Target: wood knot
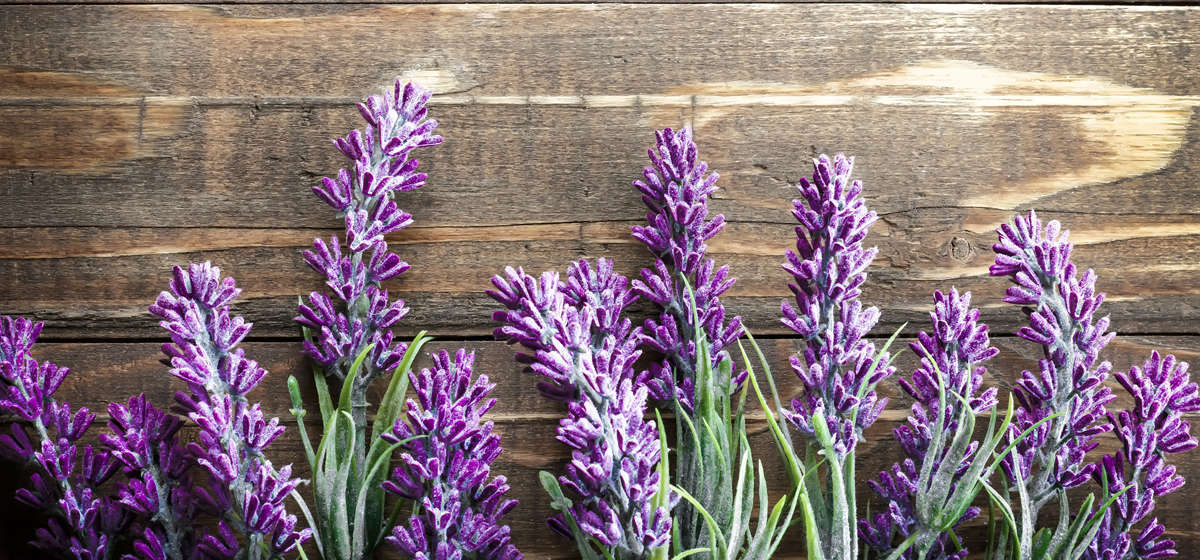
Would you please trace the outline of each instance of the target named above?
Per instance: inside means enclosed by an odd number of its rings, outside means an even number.
[[[967,239],[956,236],[950,240],[949,247],[949,254],[954,260],[962,262],[970,262],[974,257],[976,253],[975,249]]]

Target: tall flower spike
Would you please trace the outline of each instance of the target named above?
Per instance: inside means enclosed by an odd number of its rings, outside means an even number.
[[[661,458],[657,426],[645,420],[648,391],[634,370],[641,333],[628,319],[620,319],[624,308],[637,298],[628,288],[626,279],[612,270],[612,262],[600,258],[594,266],[583,260],[572,265],[565,284],[554,271],[535,278],[518,269],[507,268],[505,275],[492,277],[496,289],[487,293],[508,309],[494,313],[494,319],[503,325],[496,330],[496,338],[522,345],[532,353],[519,355],[520,361],[530,364],[530,370],[546,378],[541,387],[545,396],[568,402],[567,416],[558,425],[558,439],[572,449],[572,458],[559,482],[574,494],[570,510],[549,520],[552,529],[574,539],[581,550],[600,544],[609,557],[625,559],[649,558],[651,551],[668,544],[671,531],[671,510],[678,498],[658,496],[660,481],[656,468]]]
[[[725,222],[722,214],[709,219],[708,199],[716,190],[717,173],[708,173],[707,164],[699,159],[690,127],[677,131],[668,128],[656,133],[657,147],[648,151],[652,166],[644,168],[644,180],[634,181],[647,208],[647,225],[633,226],[633,236],[647,247],[657,258],[653,269],[642,269],[641,279],[633,282],[633,292],[658,305],[659,317],[646,319],[644,339],[647,345],[665,356],[663,362],[651,365],[648,385],[652,397],[659,401],[679,400],[690,409],[695,387],[695,330],[702,327],[710,344],[710,357],[714,365],[731,358],[725,348],[742,334],[742,325],[740,316],[726,321],[725,310],[719,299],[735,282],[727,266],[716,267],[713,259],[706,255],[708,241],[723,229]],[[727,391],[735,392],[745,380],[747,372],[735,370]],[[695,305],[687,290],[689,285],[693,291]]]
[[[169,291],[163,291],[149,311],[161,319],[160,325],[170,333],[173,343],[163,344],[164,363],[172,367],[171,373],[188,384],[188,391],[176,393],[176,400],[184,412],[201,430],[198,441],[188,445],[188,450],[227,494],[219,499],[228,501],[232,506],[217,528],[223,536],[231,531],[241,532],[248,543],[266,543],[270,557],[275,558],[292,551],[312,534],[310,529],[295,530],[296,516],[287,513],[283,501],[300,480],[291,478],[289,465],[277,471],[263,453],[265,448],[285,430],[277,418],[267,418],[258,403],[251,403],[246,396],[268,373],[236,347],[249,332],[251,325],[241,317],[231,315],[229,304],[240,292],[231,277],[221,278],[220,269],[206,262],[191,265],[186,269],[175,267]],[[215,534],[205,537],[213,547],[220,541]],[[260,547],[248,545],[248,549],[257,555]]]
[[[1039,361],[1037,372],[1024,371],[1013,391],[1019,405],[1009,432],[1011,440],[1053,413],[1062,413],[1039,426],[1020,442],[1002,465],[1011,482],[1025,486],[1033,520],[1042,507],[1090,478],[1096,466],[1085,461],[1085,454],[1096,446],[1093,437],[1112,428],[1102,421],[1113,395],[1103,384],[1112,366],[1106,361],[1098,361],[1099,353],[1116,334],[1108,331],[1109,319],[1093,317],[1105,297],[1095,289],[1096,275],[1089,269],[1079,276],[1070,260],[1072,246],[1057,220],[1043,224],[1033,211],[998,229],[995,264],[989,269],[992,276],[1008,276],[1014,285],[1009,287],[1004,301],[1022,306],[1029,316],[1029,324],[1018,331],[1018,336],[1043,346],[1045,357]],[[1033,527],[1025,527],[1030,536]]]
[[[32,442],[23,424],[13,423],[9,434],[0,435],[0,448],[7,455],[35,469],[31,476],[31,485],[16,492],[17,500],[52,515],[47,527],[38,530],[33,545],[51,556],[83,559],[108,557],[116,536],[126,532],[131,520],[120,505],[98,490],[118,469],[106,451],[78,444],[96,417],[84,407],[73,412],[68,404],[58,402],[53,396],[68,375],[68,369],[49,362],[38,362],[29,354],[44,325],[21,317],[0,316],[0,409],[30,423],[37,438]]]
[[[812,182],[802,177],[798,186],[801,197],[793,202],[793,214],[798,221],[796,251],[787,250],[784,268],[795,278],[790,288],[795,297],[795,307],[785,302],[780,305],[784,324],[804,338],[805,348],[802,355],[791,356],[791,366],[803,385],[802,395],[793,401],[792,410],[783,412],[801,433],[814,437],[813,417],[824,417],[836,452],[843,457],[853,450],[863,431],[875,421],[886,406],[887,399],[878,396],[873,387],[894,372],[886,353],[880,357],[877,368],[875,345],[863,338],[876,324],[880,315],[876,307],[864,308],[858,300],[867,269],[877,252],[876,248],[865,249],[862,244],[870,227],[878,219],[861,198],[862,183],[851,179],[853,159],[838,153],[833,159],[823,154],[815,160]]]
[[[494,432],[492,422],[483,420],[483,416],[496,402],[487,396],[494,387],[485,374],[472,378],[473,354],[460,349],[453,358],[445,351],[432,355],[434,367],[411,375],[417,400],[408,400],[406,417],[397,421],[392,431],[382,435],[390,443],[402,443],[401,463],[394,471],[392,479],[384,483],[385,489],[416,503],[420,511],[410,517],[407,526],[396,526],[387,540],[415,560],[432,560],[445,558],[517,560],[523,557],[511,542],[509,526],[501,525],[500,518],[518,504],[504,497],[509,488],[504,476],[491,476],[490,465],[501,452],[500,435]]]
[[[922,540],[900,557],[915,560],[926,557],[966,559],[966,549],[953,551],[940,528],[931,527],[927,515],[934,512],[919,511],[918,503],[935,489],[923,486],[921,471],[927,463],[934,474],[951,451],[951,446],[943,439],[942,445],[930,445],[938,434],[957,434],[960,414],[984,414],[994,409],[998,401],[996,387],[980,391],[986,367],[981,364],[998,354],[998,349],[990,345],[987,325],[978,322],[979,310],[970,307],[971,293],[961,294],[953,287],[949,293],[934,292],[935,307],[931,313],[932,333],[920,332],[916,341],[909,344],[921,361],[909,380],[901,378],[898,383],[914,400],[907,425],[898,426],[894,432],[905,453],[905,459],[879,475],[879,480],[868,483],[886,503],[885,509],[872,520],[859,520],[859,528],[865,542],[877,550],[891,551],[895,538],[902,540],[919,533]],[[979,442],[972,440],[962,455],[956,468],[946,473],[950,476],[945,492],[948,496],[961,481],[979,447]],[[978,515],[979,507],[970,507],[956,523],[961,523]],[[927,475],[923,482],[931,486],[944,483]],[[931,455],[931,447],[937,447],[937,455]],[[964,400],[970,411],[962,410]]]
[[[1089,560],[1150,559],[1177,555],[1173,540],[1162,538],[1166,528],[1155,517],[1138,527],[1154,511],[1156,499],[1182,487],[1185,479],[1166,460],[1166,455],[1193,450],[1198,441],[1190,435],[1190,424],[1182,417],[1186,413],[1200,411],[1200,391],[1188,375],[1188,363],[1177,361],[1173,355],[1161,356],[1154,351],[1141,367],[1134,366],[1126,373],[1114,374],[1118,381],[1134,398],[1132,409],[1108,414],[1109,422],[1123,446],[1120,452],[1103,457],[1094,476],[1097,481],[1107,483],[1110,494],[1124,491],[1104,514],[1100,528],[1085,557]]]
[[[431,93],[417,85],[396,80],[394,88],[368,99],[358,107],[367,124],[366,129],[353,131],[333,142],[352,163],[333,178],[325,178],[312,191],[344,219],[345,246],[335,235],[328,241],[316,239],[312,250],[304,252],[307,264],[327,277],[326,284],[333,296],[313,291],[307,304],[301,304],[296,320],[314,331],[316,340],[305,342],[306,352],[332,376],[344,380],[354,359],[369,345],[373,349],[356,383],[364,389],[376,375],[392,371],[399,365],[407,345],[395,342],[390,329],[409,311],[402,299],[390,300],[381,283],[405,272],[410,266],[389,250],[384,236],[412,224],[412,216],[397,207],[394,194],[423,187],[427,174],[417,172],[418,160],[409,158],[413,150],[442,143],[443,138],[433,133],[438,121],[428,118],[426,105]]]

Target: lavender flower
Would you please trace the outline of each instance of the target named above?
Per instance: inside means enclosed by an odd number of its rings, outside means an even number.
[[[633,367],[640,353],[637,347],[642,333],[627,319],[620,319],[624,307],[636,299],[627,286],[627,280],[612,270],[612,262],[600,258],[594,267],[582,260],[571,266],[566,284],[553,271],[536,278],[508,267],[504,276],[491,279],[496,289],[487,293],[508,309],[494,313],[494,319],[504,324],[496,330],[496,338],[520,344],[533,353],[519,355],[520,361],[530,364],[530,370],[546,378],[540,387],[546,396],[568,402],[568,416],[559,423],[558,439],[572,449],[572,458],[559,482],[576,496],[548,523],[556,532],[575,539],[582,555],[594,555],[593,542],[602,545],[606,557],[626,559],[647,558],[653,550],[668,544],[671,530],[670,510],[678,498],[660,496],[660,476],[656,469],[660,459],[659,435],[655,425],[644,420],[648,388],[639,382]]]
[[[812,183],[802,177],[798,186],[802,198],[795,200],[793,214],[798,221],[796,250],[787,252],[786,270],[794,276],[795,282],[789,286],[795,296],[796,308],[784,302],[781,307],[784,324],[805,338],[805,352],[791,358],[792,368],[803,384],[803,394],[793,401],[793,410],[783,412],[799,430],[810,437],[815,436],[814,417],[823,417],[837,454],[842,458],[853,451],[864,430],[874,423],[886,406],[887,399],[878,396],[873,387],[894,372],[886,352],[876,356],[875,346],[863,338],[876,324],[880,315],[876,307],[864,308],[858,300],[867,269],[877,252],[876,248],[865,249],[862,244],[870,226],[876,221],[876,213],[868,210],[861,196],[861,181],[850,179],[854,159],[838,154],[832,159],[825,155],[815,159]]]
[[[1044,346],[1045,355],[1036,372],[1024,371],[1014,390],[1019,406],[1009,431],[1011,440],[1054,413],[1063,414],[1035,428],[1005,460],[1003,467],[1011,483],[1022,486],[1029,500],[1021,515],[1026,518],[1022,547],[1032,539],[1032,524],[1042,506],[1064,494],[1066,489],[1080,485],[1092,475],[1096,466],[1085,462],[1085,454],[1096,446],[1093,437],[1112,428],[1102,421],[1107,403],[1114,399],[1110,390],[1102,385],[1112,367],[1107,361],[1098,362],[1098,354],[1114,337],[1107,317],[1096,320],[1094,316],[1105,296],[1095,290],[1096,275],[1089,269],[1079,276],[1070,260],[1071,246],[1056,220],[1044,225],[1033,211],[998,229],[999,242],[993,246],[997,257],[990,271],[993,276],[1009,276],[1015,285],[1008,288],[1004,301],[1022,306],[1029,315],[1030,324],[1019,329],[1018,336]]]
[[[327,291],[315,291],[298,308],[297,321],[303,326],[305,351],[320,367],[314,378],[320,404],[324,443],[315,446],[326,451],[318,456],[302,428],[301,434],[314,475],[313,493],[317,515],[313,523],[322,556],[352,560],[369,556],[391,528],[381,485],[388,471],[371,467],[391,459],[387,443],[380,438],[400,415],[412,362],[425,340],[422,333],[409,343],[397,342],[391,329],[410,311],[403,300],[391,299],[383,284],[407,271],[410,266],[389,249],[384,237],[412,224],[412,216],[397,206],[395,194],[422,188],[427,176],[416,171],[420,162],[409,157],[415,149],[440,144],[443,138],[434,134],[438,121],[426,118],[430,91],[397,79],[393,88],[358,105],[367,126],[333,142],[352,164],[313,188],[314,193],[344,219],[345,239],[314,240],[313,249],[303,254],[308,265],[325,276]],[[387,373],[393,374],[372,426],[367,423],[367,392],[373,380]],[[349,398],[335,407],[326,377],[337,381]],[[303,426],[305,412],[296,387],[292,412]],[[350,438],[338,434],[343,408],[351,416],[340,425],[350,430]]]
[[[232,278],[221,278],[219,269],[207,262],[192,265],[186,270],[176,266],[169,291],[163,291],[149,311],[163,320],[159,324],[170,333],[173,343],[163,344],[164,362],[172,367],[171,373],[188,384],[188,391],[175,395],[181,408],[202,430],[198,441],[187,445],[196,460],[228,494],[219,498],[233,505],[218,525],[219,535],[207,535],[202,539],[205,549],[219,553],[237,545],[232,533],[242,533],[253,559],[265,547],[272,559],[292,551],[312,534],[310,529],[296,530],[296,517],[287,513],[283,502],[300,481],[292,478],[290,465],[276,470],[262,451],[284,431],[277,418],[267,418],[258,403],[251,404],[246,396],[268,373],[236,347],[252,328],[242,317],[231,315],[229,304],[240,292]]]
[[[363,388],[376,376],[398,367],[407,345],[393,343],[392,327],[409,312],[402,299],[391,300],[381,284],[404,273],[410,266],[389,250],[383,236],[411,225],[413,216],[399,209],[394,199],[395,194],[423,187],[427,175],[417,172],[418,160],[408,158],[413,149],[441,144],[443,138],[433,134],[438,121],[426,119],[429,90],[397,80],[393,89],[357,105],[368,126],[335,140],[338,149],[354,164],[352,169],[341,169],[336,178],[325,178],[313,190],[316,195],[344,217],[346,244],[334,236],[328,241],[314,239],[314,249],[304,253],[307,264],[327,277],[326,285],[334,296],[313,291],[307,305],[301,303],[296,320],[317,332],[317,340],[305,342],[306,352],[332,376],[344,380],[352,361],[369,345],[372,349],[365,372],[356,379]]]
[[[133,547],[140,559],[182,559],[194,556],[199,543],[195,527],[199,513],[218,516],[229,507],[224,494],[217,486],[210,490],[197,486],[191,474],[193,459],[176,437],[184,421],[154,407],[143,394],[129,398],[127,403],[111,403],[108,408],[110,419],[108,425],[110,432],[101,434],[99,438],[109,452],[122,466],[128,479],[117,482],[116,498],[132,514],[149,520],[142,529],[142,535],[135,538]]]
[[[935,526],[934,517],[947,508],[943,496],[952,496],[958,485],[975,483],[965,477],[972,462],[988,460],[976,456],[981,444],[973,440],[964,446],[953,446],[953,436],[960,432],[959,420],[964,414],[973,416],[993,410],[997,403],[997,390],[991,387],[979,393],[986,368],[981,364],[999,353],[990,344],[987,325],[978,322],[979,310],[970,308],[971,293],[961,294],[954,287],[947,295],[939,291],[934,294],[935,307],[931,314],[932,334],[922,331],[910,346],[922,360],[910,379],[900,379],[899,384],[914,400],[907,425],[898,426],[894,432],[905,453],[905,459],[868,484],[887,504],[884,513],[877,514],[872,521],[859,520],[860,535],[871,547],[883,551],[892,551],[895,537],[905,539],[917,534],[915,544],[900,557],[913,560],[927,557],[965,559],[967,550],[951,551],[942,527]],[[979,507],[968,506],[962,516],[952,520],[955,526],[978,515]],[[968,438],[974,424],[968,420],[964,430]],[[956,461],[956,465],[943,469],[944,461]]]
[[[734,317],[726,323],[725,310],[719,299],[734,283],[727,266],[715,267],[714,260],[706,256],[707,242],[723,229],[725,222],[721,214],[708,219],[708,199],[716,190],[717,173],[708,173],[707,164],[699,159],[690,127],[678,131],[668,128],[656,133],[657,146],[648,151],[652,166],[644,168],[644,180],[634,181],[648,209],[646,226],[633,226],[633,236],[644,244],[657,258],[653,270],[643,268],[640,280],[634,280],[632,291],[659,306],[660,315],[645,322],[645,344],[665,356],[662,362],[651,365],[648,384],[652,397],[662,402],[677,398],[687,409],[692,406],[697,363],[694,330],[703,329],[708,340],[711,363],[718,364],[731,358],[725,348],[742,334],[741,317]],[[728,393],[736,392],[745,380],[746,371],[736,371],[728,383]]]
[[[406,554],[417,560],[461,558],[519,560],[523,555],[510,543],[509,526],[500,524],[500,518],[517,505],[516,501],[503,498],[509,487],[504,476],[491,477],[490,465],[501,452],[500,435],[493,431],[493,423],[482,419],[496,401],[486,397],[495,386],[482,374],[472,379],[473,354],[460,349],[452,360],[446,351],[432,355],[434,367],[411,375],[418,401],[408,400],[407,420],[398,420],[391,432],[383,434],[384,439],[402,446],[401,465],[394,470],[393,479],[384,483],[384,489],[417,503],[420,512],[410,517],[408,526],[397,526],[387,540]]]
[[[51,555],[82,559],[101,559],[111,557],[114,542],[127,528],[131,520],[120,505],[101,493],[99,489],[117,470],[117,465],[105,451],[78,443],[96,418],[86,407],[73,412],[69,405],[55,400],[54,396],[70,370],[48,362],[38,362],[29,354],[44,324],[19,317],[0,316],[0,377],[3,381],[3,391],[0,395],[0,409],[30,423],[35,431],[38,444],[31,441],[23,425],[13,423],[10,434],[0,435],[0,449],[15,459],[40,470],[31,474],[31,487],[18,490],[16,494],[18,501],[52,514],[47,527],[38,530],[33,545]]]
[[[1166,455],[1197,448],[1197,440],[1190,435],[1190,426],[1182,414],[1200,410],[1200,389],[1189,379],[1187,362],[1178,362],[1172,354],[1163,357],[1154,351],[1141,367],[1134,366],[1126,373],[1116,373],[1116,379],[1134,398],[1134,406],[1129,410],[1108,414],[1109,421],[1122,445],[1122,452],[1104,456],[1093,478],[1107,484],[1110,494],[1122,492],[1104,514],[1099,530],[1086,555],[1086,559],[1109,560],[1161,558],[1178,554],[1171,539],[1162,538],[1166,528],[1155,518],[1144,524],[1134,537],[1135,528],[1153,512],[1156,498],[1171,493],[1183,486],[1184,480],[1173,465],[1166,464]]]

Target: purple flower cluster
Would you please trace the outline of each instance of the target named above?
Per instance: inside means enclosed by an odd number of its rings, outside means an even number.
[[[1200,389],[1189,379],[1187,362],[1178,362],[1173,355],[1161,356],[1155,351],[1141,367],[1134,366],[1126,373],[1116,373],[1115,378],[1135,398],[1131,410],[1108,414],[1109,421],[1122,445],[1121,452],[1103,457],[1099,468],[1093,476],[1099,482],[1107,484],[1110,494],[1122,492],[1104,515],[1098,532],[1085,558],[1100,560],[1144,559],[1161,558],[1178,554],[1171,539],[1162,538],[1166,528],[1155,518],[1144,524],[1134,538],[1135,527],[1154,511],[1156,498],[1173,492],[1185,484],[1175,467],[1166,463],[1166,455],[1197,448],[1197,440],[1190,435],[1190,425],[1183,417],[1184,413],[1200,411]]]
[[[644,180],[634,181],[648,210],[646,226],[633,226],[633,235],[657,257],[653,269],[643,269],[640,280],[633,281],[633,292],[658,305],[661,313],[645,322],[645,341],[648,347],[662,353],[666,358],[650,368],[648,386],[654,399],[661,401],[676,399],[690,409],[695,388],[696,366],[695,329],[702,329],[710,345],[709,352],[713,366],[731,358],[725,349],[742,333],[741,317],[734,317],[726,323],[725,310],[719,299],[735,282],[727,266],[715,267],[714,260],[706,256],[707,244],[725,225],[723,215],[708,217],[708,199],[716,190],[717,173],[708,173],[708,164],[699,160],[691,129],[686,127],[678,131],[668,128],[656,133],[657,147],[648,151],[652,165],[643,169]],[[735,392],[746,379],[746,371],[735,371],[729,382],[729,393]]]
[[[1003,467],[1010,481],[1024,485],[1035,512],[1066,489],[1080,485],[1089,479],[1097,466],[1086,462],[1085,454],[1097,445],[1093,437],[1113,428],[1103,421],[1107,404],[1114,398],[1110,390],[1102,385],[1112,368],[1108,361],[1098,362],[1099,353],[1114,337],[1107,317],[1095,319],[1094,315],[1105,297],[1095,289],[1096,274],[1090,269],[1079,276],[1070,260],[1072,246],[1056,220],[1043,225],[1033,211],[998,229],[999,241],[993,246],[997,257],[990,271],[993,276],[1008,276],[1015,285],[1008,288],[1004,301],[1024,307],[1029,316],[1029,324],[1018,331],[1017,336],[1044,346],[1045,357],[1039,361],[1038,372],[1024,371],[1014,390],[1019,405],[1009,433],[1013,439],[1053,413],[1063,413],[1033,430],[1004,461]]]
[[[867,269],[877,252],[876,248],[864,249],[862,242],[878,216],[867,208],[861,196],[862,184],[857,180],[851,181],[853,159],[839,154],[832,159],[825,155],[815,159],[812,182],[802,177],[798,186],[802,198],[794,201],[793,215],[798,219],[796,251],[787,251],[786,270],[794,276],[795,282],[789,285],[795,297],[795,308],[786,302],[782,304],[783,323],[803,337],[805,342],[803,356],[792,356],[790,365],[803,384],[803,394],[793,401],[793,409],[784,413],[798,430],[810,437],[814,435],[813,418],[819,414],[824,418],[838,454],[844,456],[853,450],[863,431],[876,421],[888,402],[874,391],[874,386],[894,372],[885,352],[876,363],[876,346],[863,338],[877,323],[881,313],[874,307],[864,308],[858,300]]]
[[[291,477],[290,465],[276,470],[262,451],[285,430],[277,418],[267,418],[258,403],[251,404],[246,396],[267,374],[258,363],[245,357],[243,349],[237,348],[252,326],[230,312],[229,304],[240,292],[232,278],[221,278],[220,269],[206,262],[185,269],[176,266],[169,291],[163,291],[149,311],[161,319],[160,325],[170,333],[173,343],[163,344],[164,362],[172,368],[170,373],[188,384],[188,392],[177,393],[176,400],[184,412],[201,430],[198,442],[189,443],[187,450],[218,484],[211,486],[222,494],[209,497],[217,503],[230,505],[215,534],[203,538],[208,553],[219,556],[234,553],[241,547],[236,534],[243,533],[246,547],[253,550],[265,545],[273,558],[292,551],[312,534],[310,529],[297,530],[295,516],[287,513],[283,502],[300,481]]]
[[[944,434],[956,434],[964,399],[972,414],[982,414],[994,409],[998,401],[996,387],[980,391],[986,368],[983,363],[998,354],[998,349],[990,345],[987,325],[979,322],[979,310],[970,307],[971,293],[960,294],[954,287],[947,295],[939,291],[934,294],[935,307],[931,313],[932,333],[920,332],[916,341],[909,344],[921,361],[909,380],[901,378],[898,383],[914,399],[907,425],[898,426],[894,432],[905,453],[905,459],[879,475],[879,480],[868,483],[887,503],[886,509],[871,521],[861,520],[859,524],[864,541],[877,550],[889,551],[897,534],[902,540],[922,529],[923,518],[917,510],[918,497],[927,490],[921,484],[920,474],[923,467],[936,472],[950,450],[950,445],[939,445],[937,457],[929,454],[938,429]],[[945,535],[938,535],[929,550],[936,557],[963,560],[967,550],[950,551]],[[980,444],[973,440],[967,447],[950,482],[951,489],[960,482]],[[964,522],[978,515],[980,508],[971,506],[958,522]],[[903,558],[915,560],[921,557],[915,547],[904,553]]]
[[[31,487],[18,490],[16,494],[18,501],[52,514],[47,527],[39,530],[33,545],[51,555],[81,559],[104,559],[111,554],[115,540],[127,529],[132,519],[120,504],[100,492],[100,487],[118,471],[118,465],[106,451],[78,443],[94,421],[95,415],[83,407],[73,412],[68,404],[55,401],[54,394],[61,386],[70,370],[48,362],[38,362],[29,354],[44,324],[19,317],[0,316],[0,377],[3,381],[3,391],[0,395],[0,409],[30,424],[36,433],[37,443],[32,442],[24,425],[13,423],[10,434],[0,435],[0,447],[6,455],[40,470],[31,474]]]
[[[179,442],[177,435],[183,424],[182,419],[155,408],[143,395],[132,396],[126,403],[116,402],[109,404],[109,432],[98,436],[113,457],[119,462],[128,479],[118,482],[116,493],[118,501],[132,513],[152,522],[143,527],[133,546],[138,557],[146,559],[185,558],[195,556],[223,557],[220,547],[213,549],[210,536],[196,536],[194,526],[199,512],[217,516],[229,506],[216,481],[211,481],[209,488],[198,487],[190,474],[194,459]]]
[[[438,121],[426,118],[430,91],[398,80],[393,89],[357,105],[368,126],[335,140],[338,149],[353,162],[353,169],[341,169],[335,178],[326,178],[312,191],[345,219],[345,246],[335,234],[328,242],[316,238],[313,249],[303,254],[310,267],[326,276],[326,285],[335,298],[318,291],[310,294],[308,305],[301,304],[296,320],[317,332],[316,342],[305,342],[306,352],[336,378],[344,379],[353,360],[370,345],[371,358],[357,380],[364,388],[374,376],[396,369],[407,346],[393,343],[392,327],[409,312],[403,300],[391,300],[382,283],[405,272],[410,266],[389,250],[384,236],[412,224],[412,216],[399,208],[393,199],[396,192],[412,191],[424,185],[427,175],[416,172],[419,162],[408,157],[414,149],[441,144],[442,138],[433,133]]]
[[[571,265],[565,284],[554,271],[535,278],[518,269],[507,268],[505,276],[491,279],[496,289],[487,293],[508,309],[494,313],[494,319],[504,325],[496,329],[496,338],[520,344],[532,352],[518,357],[546,380],[539,386],[547,397],[568,402],[568,413],[557,428],[558,439],[572,449],[572,458],[559,482],[576,494],[568,517],[557,516],[548,522],[555,531],[580,541],[571,528],[578,527],[585,535],[583,543],[593,539],[617,558],[644,558],[670,541],[671,510],[678,497],[670,496],[660,508],[653,505],[661,482],[657,468],[661,453],[657,427],[644,418],[649,391],[634,369],[642,333],[622,316],[623,309],[636,299],[625,277],[613,271],[611,260],[599,259],[593,267],[585,259]]]
[[[500,435],[494,432],[492,422],[483,420],[483,416],[496,402],[487,396],[494,387],[483,373],[472,379],[474,354],[460,349],[453,358],[445,351],[431,355],[435,366],[410,375],[418,401],[408,400],[407,419],[399,419],[392,430],[383,434],[385,441],[402,445],[401,464],[394,470],[392,479],[384,483],[385,489],[414,502],[418,513],[411,516],[407,526],[396,526],[388,541],[416,560],[486,559],[519,560],[523,556],[510,541],[510,527],[500,524],[500,518],[518,504],[504,497],[509,488],[503,475],[491,477],[490,465],[501,452]]]

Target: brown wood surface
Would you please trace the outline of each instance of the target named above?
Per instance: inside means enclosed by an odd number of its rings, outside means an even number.
[[[792,5],[298,5],[0,6],[0,313],[30,315],[48,322],[39,356],[75,368],[62,397],[94,408],[142,390],[164,405],[176,386],[156,360],[161,331],[145,311],[175,265],[208,258],[236,277],[245,291],[237,309],[257,324],[248,349],[273,371],[257,395],[274,414],[288,415],[283,383],[288,374],[307,375],[292,318],[296,296],[321,286],[299,255],[315,236],[337,233],[338,221],[307,189],[343,162],[327,140],[359,124],[352,103],[404,74],[436,89],[431,111],[448,142],[420,154],[428,186],[398,199],[417,224],[389,239],[414,269],[388,286],[414,309],[399,332],[432,331],[441,347],[477,347],[480,367],[498,383],[494,415],[507,449],[495,468],[508,476],[522,505],[512,517],[516,540],[530,558],[572,557],[541,525],[548,508],[535,473],[560,468],[566,453],[551,439],[561,409],[539,397],[504,345],[489,341],[493,303],[481,292],[507,263],[539,271],[582,257],[611,256],[627,274],[651,263],[627,233],[645,212],[630,182],[639,175],[655,127],[693,125],[703,157],[722,175],[713,208],[731,222],[709,247],[740,279],[725,303],[763,337],[783,392],[795,390],[785,357],[795,346],[776,318],[788,277],[778,266],[792,241],[791,188],[816,152],[855,154],[869,204],[882,215],[869,240],[881,248],[863,298],[884,310],[878,337],[909,321],[909,335],[923,324],[934,288],[969,288],[997,334],[1017,329],[1022,315],[1001,301],[1006,282],[986,276],[994,227],[1029,207],[1065,222],[1077,244],[1075,262],[1097,270],[1119,338],[1105,355],[1122,368],[1158,348],[1194,361],[1200,353],[1200,210],[1200,9],[1185,7],[820,4]],[[1158,512],[1186,558],[1200,548],[1200,524],[1186,506],[1200,494],[1200,459],[1192,453],[1177,462],[1194,483],[1162,500]],[[884,391],[895,399],[860,456],[862,478],[895,460],[890,430],[902,421],[907,402],[890,382]],[[1038,357],[1032,344],[1000,336],[992,382],[1005,387]],[[20,557],[31,526],[18,507],[1,515],[0,548]],[[293,429],[274,446],[278,461],[301,461]],[[756,442],[769,470],[775,458],[758,421]],[[800,556],[798,533],[779,557]],[[3,476],[2,500],[20,476]]]

